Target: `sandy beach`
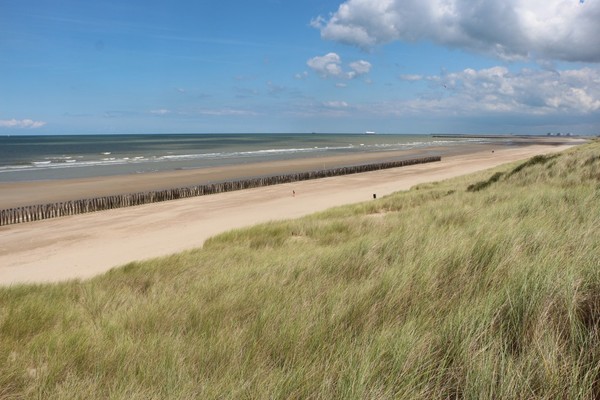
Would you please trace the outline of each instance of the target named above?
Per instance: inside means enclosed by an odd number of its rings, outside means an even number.
[[[549,143],[541,142],[525,146],[503,147],[492,152],[488,146],[447,155],[440,162],[338,177],[280,185],[107,211],[15,225],[0,227],[0,284],[39,283],[88,278],[129,262],[163,256],[202,246],[206,239],[219,233],[263,222],[299,217],[335,206],[373,200],[373,193],[379,197],[426,182],[436,181],[490,168],[509,162],[528,158],[534,155],[562,151],[577,142]],[[178,171],[142,179],[138,176],[125,176],[98,179],[0,184],[0,208],[81,198],[102,195],[181,186],[241,176],[239,169],[224,167],[217,170]],[[359,160],[327,158],[267,163],[249,166],[246,174],[254,176],[305,170],[309,167],[354,164],[392,158],[397,155],[379,153]]]

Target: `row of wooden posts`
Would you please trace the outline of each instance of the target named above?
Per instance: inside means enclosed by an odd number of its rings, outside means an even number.
[[[226,182],[200,185],[188,187],[110,196],[40,205],[26,206],[0,210],[0,226],[42,220],[52,218],[146,204],[212,194],[265,186],[336,176],[400,167],[411,165],[441,161],[441,157],[435,156],[373,164],[345,167],[308,172],[287,174],[267,177],[262,177]]]

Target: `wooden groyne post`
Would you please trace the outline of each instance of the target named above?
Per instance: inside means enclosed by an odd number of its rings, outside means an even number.
[[[441,161],[441,156],[432,156],[412,159],[337,168],[264,177],[258,177],[241,180],[153,191],[69,201],[39,205],[10,208],[0,210],[0,226],[36,221],[53,218],[140,205],[193,197],[280,184],[380,170]]]

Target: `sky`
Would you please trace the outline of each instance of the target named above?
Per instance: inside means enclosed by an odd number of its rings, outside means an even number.
[[[600,134],[600,0],[210,0],[114,0],[92,1],[70,0],[0,0],[0,134],[207,133],[365,133],[494,133],[539,134],[553,133]]]

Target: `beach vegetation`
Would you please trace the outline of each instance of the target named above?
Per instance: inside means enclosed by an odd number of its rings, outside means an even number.
[[[504,172],[495,172],[489,179],[485,181],[480,181],[470,185],[467,187],[467,191],[472,192],[479,191],[484,189],[496,182],[504,175]]]
[[[600,141],[551,156],[542,156],[456,179],[432,183],[361,204],[339,207],[299,219],[269,223],[225,233],[209,239],[202,248],[148,261],[131,263],[89,280],[43,285],[18,285],[0,289],[0,398],[93,398],[136,399],[180,398],[317,399],[599,399],[600,395]]]

